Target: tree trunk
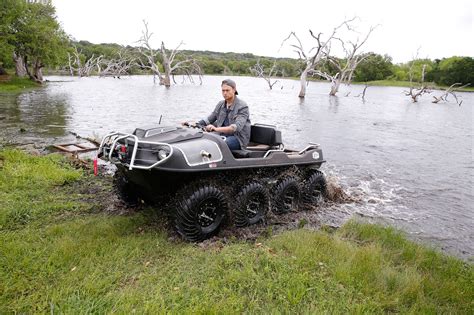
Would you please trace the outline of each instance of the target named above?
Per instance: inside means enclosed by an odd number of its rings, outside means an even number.
[[[332,83],[331,90],[329,95],[331,96],[335,96],[339,89],[341,82],[341,80],[340,79],[336,79],[332,81]]]
[[[38,82],[42,82],[43,80],[42,68],[43,66],[39,60],[36,60],[34,64],[33,74],[34,80]]]
[[[165,70],[165,72],[164,76],[161,81],[161,84],[164,85],[166,86],[164,87],[170,87],[171,85],[171,81],[170,74],[169,70]]]
[[[302,73],[300,77],[300,83],[301,87],[299,95],[300,98],[304,98],[306,93],[307,77],[308,69],[305,69]]]
[[[163,58],[164,76],[161,81],[160,84],[167,86],[165,87],[170,87],[171,85],[171,67],[169,62],[167,56],[164,55]]]
[[[17,55],[14,51],[13,55],[13,59],[15,63],[15,72],[16,76],[21,77],[26,77],[27,75],[27,71],[26,67],[25,60],[22,55],[18,54]]]
[[[170,76],[165,73],[165,76],[161,77],[160,78],[160,85],[163,85],[167,87],[170,87],[171,85],[170,78],[171,80]]]

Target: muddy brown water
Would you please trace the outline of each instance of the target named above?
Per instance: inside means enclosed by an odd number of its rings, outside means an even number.
[[[252,122],[276,124],[282,131],[286,147],[302,148],[310,141],[320,143],[327,163],[322,168],[335,187],[340,187],[354,202],[334,203],[321,210],[317,217],[323,224],[337,225],[354,216],[397,227],[407,232],[412,238],[471,261],[474,253],[474,195],[473,113],[474,93],[457,93],[464,103],[459,107],[452,99],[449,103],[432,104],[430,95],[424,95],[418,103],[413,103],[403,94],[404,88],[388,87],[368,87],[364,101],[359,96],[364,86],[343,87],[338,97],[328,97],[328,83],[310,82],[305,100],[298,99],[299,82],[292,80],[281,80],[271,92],[263,80],[249,77],[234,77],[241,98],[249,103]],[[154,85],[151,76],[136,76],[119,79],[103,78],[46,77],[50,81],[45,88],[14,95],[0,93],[0,135],[1,141],[40,151],[52,143],[62,143],[76,140],[72,132],[85,137],[101,137],[112,130],[131,131],[138,126],[157,124],[161,117],[163,125],[175,125],[184,120],[201,118],[208,114],[220,99],[220,82],[224,77],[205,76],[202,85],[179,82],[170,88]],[[442,94],[436,91],[432,95]]]

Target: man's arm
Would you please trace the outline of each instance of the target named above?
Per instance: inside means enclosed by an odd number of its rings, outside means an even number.
[[[234,129],[232,126],[218,127],[213,126],[215,125],[210,124],[206,126],[206,131],[212,132],[213,131],[222,133],[227,134],[234,134]]]
[[[221,106],[221,102],[219,102],[216,106],[212,113],[205,119],[203,120],[204,124],[204,125],[208,125],[214,123],[217,119],[219,111],[219,109]]]
[[[235,116],[235,122],[228,127],[233,127],[233,132],[240,132],[247,122],[249,117],[249,109],[247,105],[245,105],[240,108]]]
[[[226,134],[230,134],[230,135],[241,130],[245,125],[248,119],[249,115],[249,110],[247,105],[245,105],[240,108],[235,116],[235,122],[228,126],[224,127],[216,127],[212,125],[207,125],[206,128],[207,131],[214,131]]]

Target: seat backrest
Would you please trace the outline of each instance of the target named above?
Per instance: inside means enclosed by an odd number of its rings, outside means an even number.
[[[271,146],[277,146],[282,144],[281,131],[278,130],[271,126],[263,125],[252,125],[251,128],[250,142],[255,143],[261,144],[265,144]]]

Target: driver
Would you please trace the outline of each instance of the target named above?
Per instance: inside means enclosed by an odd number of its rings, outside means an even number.
[[[246,102],[237,97],[238,93],[236,89],[236,83],[230,79],[222,80],[221,86],[222,94],[224,99],[218,103],[212,113],[205,119],[199,121],[198,124],[204,126],[206,131],[219,133],[220,135],[225,136],[225,142],[231,150],[235,150],[244,149],[248,144],[250,136],[251,124],[249,116],[249,110]]]

